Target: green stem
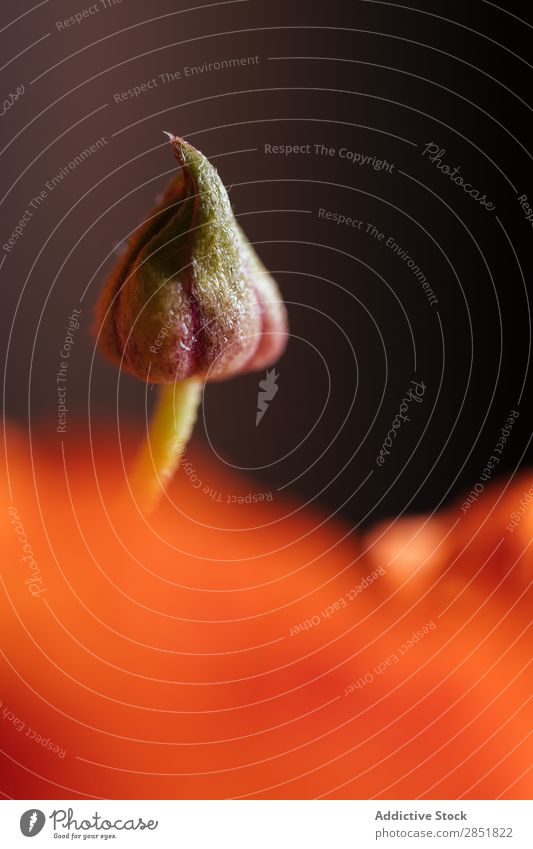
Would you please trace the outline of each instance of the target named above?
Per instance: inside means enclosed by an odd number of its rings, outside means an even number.
[[[172,478],[181,458],[184,449],[191,435],[202,393],[203,382],[195,377],[175,383],[161,386],[157,405],[152,418],[148,435],[136,459],[129,477],[130,490],[137,504],[145,515],[153,512]]]

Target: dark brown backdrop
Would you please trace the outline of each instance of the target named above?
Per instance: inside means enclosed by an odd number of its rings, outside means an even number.
[[[3,97],[25,89],[2,116],[2,242],[4,246],[25,212],[28,220],[10,250],[2,249],[2,332],[5,343],[4,395],[7,414],[36,426],[42,416],[53,429],[57,415],[56,375],[67,320],[73,308],[83,309],[70,361],[67,389],[69,417],[105,416],[114,427],[118,416],[144,416],[145,388],[95,356],[90,331],[94,301],[119,244],[147,213],[174,168],[162,129],[185,136],[213,160],[228,186],[235,210],[266,265],[275,272],[289,306],[292,339],[279,365],[279,392],[258,428],[255,422],[259,374],[208,387],[199,434],[226,463],[249,469],[269,489],[292,487],[341,511],[355,523],[408,510],[435,508],[460,489],[475,486],[511,409],[520,412],[497,469],[508,478],[523,460],[530,432],[524,383],[529,351],[530,314],[525,285],[531,277],[531,231],[518,197],[533,194],[529,130],[529,25],[518,2],[501,10],[489,3],[418,2],[417,8],[377,2],[240,2],[212,3],[128,0],[95,6],[52,0],[38,6],[3,4]],[[401,428],[385,465],[379,469],[375,459],[412,379],[425,382],[424,398]],[[455,168],[496,207],[489,210],[461,189],[422,152],[429,142],[445,150],[440,163]],[[186,75],[184,68],[249,57],[249,63]],[[309,152],[288,155],[265,153],[265,145],[309,145]],[[320,217],[320,209],[362,221],[359,229]],[[80,152],[103,136],[102,147],[74,168],[69,165]],[[414,265],[424,274],[439,303],[430,303]],[[386,244],[389,236],[413,259],[412,267]],[[388,162],[390,169],[357,163],[365,156]],[[121,92],[145,84],[139,96],[120,99]],[[59,22],[78,12],[83,19],[67,27]],[[32,197],[45,190],[41,205],[31,207]],[[357,155],[356,162],[340,155],[341,148]],[[45,185],[63,172],[52,191]],[[368,225],[385,235],[380,241]]]

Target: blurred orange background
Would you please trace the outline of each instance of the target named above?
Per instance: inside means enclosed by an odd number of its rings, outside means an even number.
[[[533,478],[525,471],[508,486],[495,482],[466,514],[455,505],[431,519],[422,516],[383,524],[360,536],[343,523],[288,499],[238,503],[253,491],[252,482],[219,469],[194,446],[186,453],[196,480],[181,469],[157,513],[147,522],[125,492],[124,470],[139,440],[137,433],[118,436],[103,424],[88,430],[72,425],[63,443],[9,427],[6,438],[7,472],[4,501],[14,509],[4,514],[1,605],[2,651],[1,792],[12,798],[526,798],[531,794],[529,729],[531,677],[528,673],[532,511],[526,511],[512,531],[506,527]],[[206,494],[204,487],[223,495],[219,501]]]

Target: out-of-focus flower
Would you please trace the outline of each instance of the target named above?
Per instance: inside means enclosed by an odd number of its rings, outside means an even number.
[[[467,515],[454,506],[434,517],[418,517],[383,525],[360,537],[314,508],[301,509],[281,498],[263,499],[250,482],[208,462],[193,450],[186,456],[195,480],[181,471],[151,525],[140,518],[131,500],[116,490],[137,437],[121,434],[120,444],[107,424],[89,433],[71,424],[61,446],[42,432],[31,443],[19,432],[8,428],[7,452],[11,491],[3,499],[11,506],[2,531],[2,585],[0,597],[2,701],[2,792],[15,798],[316,798],[530,798],[531,784],[529,641],[532,514],[526,512],[513,534],[504,529],[532,478],[525,472],[511,487],[493,484]]]

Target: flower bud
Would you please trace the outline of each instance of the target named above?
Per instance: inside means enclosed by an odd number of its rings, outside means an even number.
[[[204,379],[222,379],[234,374],[264,368],[276,361],[285,348],[287,336],[287,318],[276,283],[264,268],[236,221],[225,189],[215,169],[201,153],[182,139],[168,134],[180,167],[156,209],[130,240],[127,251],[105,286],[97,308],[97,328],[100,346],[104,353],[122,368],[140,378],[155,383],[167,383],[194,377]]]

